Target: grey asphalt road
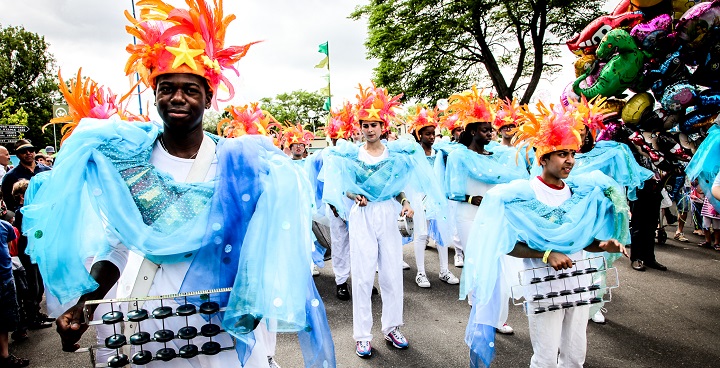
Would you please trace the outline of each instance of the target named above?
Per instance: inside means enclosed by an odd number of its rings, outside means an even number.
[[[613,301],[607,304],[607,325],[598,325],[590,322],[588,326],[588,352],[585,367],[720,367],[720,350],[717,345],[720,328],[720,252],[698,247],[701,237],[685,234],[691,241],[684,244],[673,240],[674,227],[668,227],[669,240],[666,245],[656,245],[656,258],[670,269],[666,272],[649,269],[643,273],[630,268],[628,260],[617,261],[621,286],[613,294]],[[431,289],[421,289],[414,284],[415,268],[414,253],[409,244],[404,250],[404,258],[413,268],[404,272],[405,305],[403,332],[410,342],[410,349],[399,351],[386,344],[380,332],[380,296],[373,296],[373,315],[376,322],[373,328],[373,357],[368,360],[357,358],[352,337],[352,303],[336,300],[331,266],[329,262],[315,280],[325,304],[333,335],[339,367],[469,367],[468,349],[464,342],[464,332],[470,310],[466,302],[457,300],[458,287],[444,284],[437,279],[439,269],[436,249],[430,247],[426,252],[426,266],[432,285]],[[86,354],[63,353],[53,329],[31,331],[29,341],[11,344],[11,352],[30,359],[32,367],[86,367],[90,364]],[[528,366],[532,351],[528,333],[527,320],[520,307],[511,307],[508,323],[517,331],[511,336],[498,335],[496,341],[496,358],[492,367],[519,367]],[[276,360],[285,368],[302,367],[302,361],[296,336],[281,334],[278,339]],[[83,342],[87,345],[91,339],[87,335]],[[461,270],[451,267],[458,277]]]

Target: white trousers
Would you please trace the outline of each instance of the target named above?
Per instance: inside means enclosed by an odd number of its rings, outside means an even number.
[[[585,360],[587,345],[586,329],[589,316],[590,305],[586,305],[528,316],[530,336],[533,348],[533,354],[530,364],[530,368],[579,368],[583,366]]]
[[[327,204],[326,215],[329,219],[331,239],[331,248],[333,272],[334,272],[336,285],[339,285],[346,282],[350,274],[350,248],[348,226],[340,217],[335,217],[332,210]]]
[[[421,235],[416,234],[413,242],[415,254],[417,269],[419,273],[426,273],[425,268],[425,250],[427,242],[428,236],[427,234]],[[437,248],[439,258],[440,268],[440,274],[448,270],[448,246],[440,246],[438,243]]]
[[[397,227],[397,219],[400,207],[392,200],[372,202],[363,207],[356,205],[352,207],[349,217],[349,230],[353,299],[353,336],[356,341],[372,341],[371,331],[373,322],[371,303],[371,296],[376,270],[378,271],[382,302],[382,332],[385,336],[396,327],[403,325],[403,286],[402,263],[402,239]]]
[[[455,245],[457,254],[462,254],[468,243],[469,236],[477,211],[478,207],[467,203],[458,203],[457,206],[456,222],[457,226],[457,233],[459,240],[460,252],[458,253],[458,244]]]

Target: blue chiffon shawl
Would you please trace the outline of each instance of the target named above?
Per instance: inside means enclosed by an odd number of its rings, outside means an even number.
[[[428,219],[446,215],[447,202],[439,185],[435,180],[426,180],[433,176],[432,168],[428,162],[424,151],[418,143],[405,139],[401,139],[386,143],[386,148],[389,154],[387,158],[373,165],[366,164],[358,159],[359,146],[340,139],[336,146],[326,148],[322,158],[324,162],[320,178],[324,182],[323,201],[332,205],[336,208],[342,218],[346,219],[352,203],[347,201],[346,192],[364,195],[369,201],[374,202],[392,199],[401,192],[406,192],[410,198],[413,192],[426,193],[425,206],[425,212]]]
[[[502,276],[502,258],[513,249],[517,241],[526,242],[530,248],[540,251],[549,249],[568,254],[582,250],[596,239],[601,240],[616,239],[624,244],[629,243],[628,208],[623,189],[612,179],[598,171],[569,178],[566,182],[573,191],[572,197],[558,207],[548,206],[537,200],[529,182],[525,180],[516,180],[507,184],[501,184],[488,191],[479,208],[469,238],[469,243],[465,250],[465,266],[461,277],[460,298],[464,299],[472,290],[473,307],[466,331],[466,343],[471,347],[471,358],[476,366],[489,366],[494,354],[494,327],[499,327],[505,321],[501,317],[504,309],[507,313],[507,301],[510,296],[510,287]],[[618,256],[603,253],[610,262]]]
[[[642,188],[645,181],[653,176],[653,172],[639,165],[626,144],[613,141],[600,141],[595,144],[593,149],[586,153],[580,153],[575,155],[575,164],[571,172],[571,176],[590,172],[598,170],[611,177],[621,185],[628,188],[628,199],[632,201],[637,200],[636,190]]]
[[[510,147],[506,147],[499,144],[495,144],[485,148],[493,154],[489,155],[482,155],[475,152],[462,145],[458,145],[448,156],[444,181],[446,193],[449,199],[464,201],[467,193],[466,187],[468,177],[489,184],[507,183],[517,179],[527,179],[529,175],[524,160],[518,160],[517,149]]]
[[[265,137],[247,136],[235,139],[220,139],[216,149],[218,163],[216,179],[208,183],[178,183],[149,164],[152,147],[161,131],[156,123],[129,123],[120,121],[84,119],[60,150],[54,169],[32,185],[31,201],[23,210],[29,243],[27,252],[38,265],[50,292],[65,304],[98,287],[83,265],[86,258],[111,251],[103,230],[112,232],[128,248],[158,263],[182,262],[195,255],[181,287],[181,292],[230,287],[234,288],[231,293],[216,294],[212,298],[227,307],[221,323],[228,332],[239,339],[238,352],[241,362],[249,356],[250,333],[261,318],[277,320],[277,331],[298,331],[307,366],[335,365],[334,348],[324,311],[310,274],[312,202],[308,195],[299,195],[309,191],[308,182],[295,164]]]

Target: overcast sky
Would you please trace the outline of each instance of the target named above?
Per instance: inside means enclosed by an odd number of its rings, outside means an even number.
[[[325,70],[313,68],[324,56],[318,52],[318,45],[329,40],[333,102],[333,106],[339,106],[344,99],[354,99],[357,83],[368,84],[372,76],[372,68],[378,63],[374,60],[367,60],[363,43],[366,38],[366,22],[349,20],[348,16],[358,4],[365,4],[364,0],[224,0],[225,14],[234,13],[238,18],[227,28],[226,45],[239,45],[258,40],[264,41],[252,47],[248,54],[237,66],[242,76],[234,80],[237,94],[232,103],[241,104],[299,89],[315,91],[323,87]],[[22,25],[27,30],[44,36],[66,79],[72,76],[83,66],[83,73],[118,93],[124,93],[129,87],[129,78],[124,76],[123,69],[128,56],[124,47],[133,40],[125,31],[126,20],[122,12],[131,8],[131,0],[1,0],[0,5],[0,22],[1,26]],[[562,63],[567,66],[557,78],[554,88],[549,82],[543,82],[536,93],[536,97],[555,100],[560,93],[558,85],[564,86],[573,79],[570,53],[565,49]],[[184,5],[184,1],[172,0],[168,3]]]

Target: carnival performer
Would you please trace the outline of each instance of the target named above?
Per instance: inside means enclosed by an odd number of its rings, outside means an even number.
[[[519,113],[520,107],[515,97],[512,100],[508,99],[498,101],[496,108],[496,115],[493,124],[493,128],[495,128],[499,134],[501,138],[500,144],[507,147],[513,147],[512,140],[515,134],[517,126],[517,122],[520,116]]]
[[[417,143],[406,140],[397,140],[384,144],[380,139],[381,134],[389,129],[389,125],[397,119],[394,109],[398,106],[401,95],[390,97],[386,89],[373,86],[364,89],[361,85],[355,110],[366,142],[360,146],[341,140],[324,154],[324,164],[321,176],[324,181],[323,200],[336,208],[340,216],[348,219],[353,300],[353,336],[356,342],[356,354],[361,357],[371,357],[372,323],[371,296],[376,270],[378,271],[382,302],[382,334],[396,348],[403,349],[408,347],[408,341],[400,330],[403,320],[402,241],[396,224],[397,216],[414,217],[414,211],[405,194],[407,190],[423,191],[428,196],[426,210],[431,218],[445,207],[442,192],[439,187],[433,187],[433,182],[420,179],[432,175],[430,166],[421,147]],[[350,209],[345,206],[344,196],[353,200],[354,204]]]
[[[460,247],[455,249],[456,258],[463,258],[468,239],[469,232],[479,206],[485,193],[496,184],[509,182],[514,179],[527,178],[528,174],[523,165],[517,165],[516,151],[494,143],[492,150],[487,149],[491,142],[492,123],[494,119],[494,108],[492,103],[473,86],[471,90],[451,96],[446,119],[458,119],[463,128],[458,148],[449,153],[445,170],[444,184],[447,197],[456,202],[455,223],[460,240]]]
[[[448,239],[443,239],[438,229],[438,219],[430,220],[425,220],[425,210],[415,211],[413,235],[413,242],[417,268],[417,273],[415,279],[416,284],[420,287],[427,288],[431,286],[425,271],[425,249],[428,242],[428,237],[432,234],[436,244],[439,258],[440,270],[439,277],[441,281],[452,285],[459,284],[459,280],[448,268],[448,247],[444,244]],[[408,116],[406,123],[410,126],[409,130],[422,147],[430,165],[435,165],[436,155],[433,146],[435,139],[435,131],[438,125],[438,109],[430,110],[423,106],[417,105],[414,113]],[[410,202],[422,204],[424,193],[418,192]],[[439,180],[434,175],[422,180]]]
[[[138,279],[131,296],[162,295],[231,287],[230,293],[208,295],[225,311],[211,318],[236,340],[236,351],[197,355],[186,340],[172,340],[164,344],[150,343],[143,346],[158,352],[137,351],[132,359],[156,357],[148,366],[156,366],[180,353],[189,359],[173,359],[174,367],[270,367],[262,338],[255,338],[253,331],[261,321],[277,321],[277,330],[298,332],[306,366],[335,366],[334,349],[323,307],[308,270],[311,210],[310,199],[300,195],[303,184],[288,158],[272,145],[271,139],[248,136],[223,140],[202,132],[203,111],[214,105],[222,84],[234,95],[232,86],[222,72],[235,66],[252,45],[224,47],[225,29],[235,17],[224,15],[219,2],[187,1],[189,9],[176,8],[159,0],[143,1],[140,21],[125,13],[132,25],[126,29],[140,41],[127,47],[130,54],[125,73],[138,72],[142,81],[153,89],[162,125],[116,120],[82,120],[60,150],[54,169],[36,180],[25,212],[30,242],[28,253],[37,262],[47,281],[48,289],[67,310],[56,319],[64,350],[73,351],[87,326],[82,317],[86,300],[102,299],[121,274],[130,251],[145,256]],[[143,321],[143,328],[178,330],[185,325],[185,319],[168,318],[162,326],[157,318]],[[187,318],[189,324],[199,330],[207,321],[195,313]],[[228,335],[219,335],[212,339],[223,347],[234,345]],[[129,354],[118,354],[113,362],[119,366],[129,363]],[[96,256],[89,274],[82,265],[87,256]],[[147,300],[142,308],[150,310],[160,306],[159,301]],[[176,300],[164,300],[163,306],[178,307]],[[199,304],[199,298],[188,297],[189,302]],[[89,111],[96,101],[84,105]],[[208,341],[202,336],[192,341]]]
[[[305,151],[315,137],[313,133],[304,129],[300,124],[294,125],[290,124],[283,129],[283,137],[282,142],[290,148],[292,159],[298,163],[303,162]]]
[[[304,129],[300,124],[294,125],[286,122],[286,126],[283,129],[280,141],[283,146],[289,147],[291,154],[292,161],[296,164],[302,178],[309,179],[308,173],[306,168],[307,164],[305,157],[306,149],[315,137],[313,133]],[[324,266],[324,248],[318,244],[314,234],[313,239],[312,251],[311,274],[317,277],[320,273],[318,266]],[[304,194],[311,198],[313,197],[313,190],[309,181],[307,186],[304,186],[308,191]],[[314,217],[319,208],[313,201]]]
[[[487,192],[481,204],[471,232],[461,284],[461,299],[472,293],[473,305],[466,333],[466,340],[471,350],[471,364],[489,366],[494,354],[494,327],[500,327],[506,318],[510,283],[503,266],[505,254],[523,259],[525,268],[552,267],[551,273],[572,267],[574,262],[581,262],[582,251],[619,253],[627,256],[624,246],[629,234],[627,205],[622,188],[612,179],[598,171],[569,178],[574,162],[574,155],[580,144],[579,130],[581,125],[561,108],[539,106],[540,116],[524,111],[527,118],[516,134],[516,145],[528,144],[535,149],[536,160],[543,168],[542,175],[528,180],[519,180],[497,186]],[[588,305],[581,304],[570,308],[529,315],[529,330],[534,353],[530,363],[530,367],[583,367],[586,351],[586,327],[589,315]],[[603,253],[610,260],[618,256]]]
[[[335,207],[323,202],[324,183],[319,180],[319,175],[322,170],[327,149],[323,149],[308,157],[306,168],[311,182],[318,211],[318,215],[327,218],[328,226],[330,230],[332,262],[333,272],[335,276],[336,290],[336,295],[339,300],[348,301],[351,296],[347,281],[350,275],[350,256],[349,235],[347,223],[347,219],[342,217]],[[330,140],[331,146],[335,147],[339,139],[349,139],[359,129],[357,123],[353,105],[346,101],[340,109],[331,109],[330,120],[324,130],[326,135]],[[346,198],[347,206],[351,206],[352,200]]]
[[[457,141],[463,130],[463,126],[460,122],[457,114],[451,115],[439,114],[439,125],[446,133],[451,135],[451,141],[443,140],[433,143],[433,149],[436,153],[436,158],[433,167],[436,178],[444,185],[445,179],[447,159],[450,152],[463,146]],[[457,226],[452,225],[456,223],[455,216],[457,205],[457,201],[448,201],[448,223],[450,224],[451,238],[452,245],[455,250],[453,261],[455,267],[459,268],[463,268],[463,258],[461,254],[458,250],[462,248],[459,235],[457,231]],[[454,136],[457,132],[457,137]]]
[[[571,176],[587,173],[598,170],[611,177],[623,187],[627,189],[627,198],[632,201],[637,201],[636,191],[644,186],[645,181],[653,177],[653,172],[639,165],[635,159],[629,147],[623,143],[614,141],[596,141],[597,134],[604,128],[604,121],[613,117],[614,113],[606,107],[604,98],[596,98],[588,100],[582,95],[580,100],[569,100],[570,104],[566,108],[568,113],[582,124],[579,129],[580,133],[581,146],[575,157],[575,162]],[[596,323],[601,324],[607,323],[601,305],[593,306],[591,313],[591,320]]]

